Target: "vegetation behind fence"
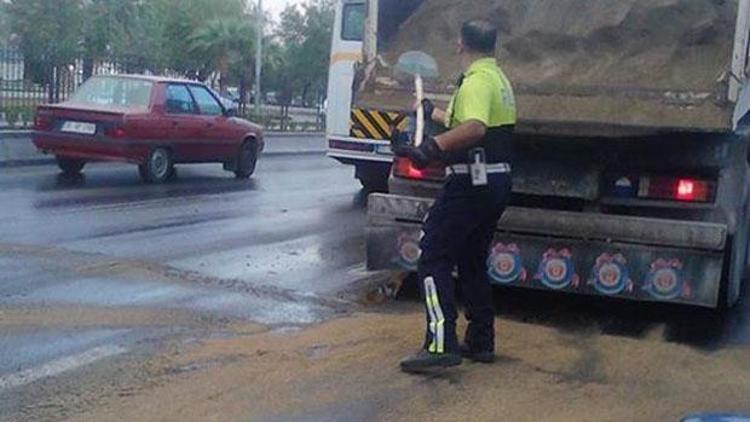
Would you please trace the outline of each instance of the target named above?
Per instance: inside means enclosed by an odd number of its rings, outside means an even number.
[[[91,75],[103,73],[144,73],[173,75],[204,81],[224,94],[231,90],[243,113],[247,112],[244,106],[253,102],[251,93],[254,82],[257,2],[244,0],[65,0],[0,0],[0,46],[13,46],[0,50],[0,113],[5,113],[0,126],[28,115],[35,105],[44,102],[58,102],[67,98],[76,87]],[[325,96],[330,42],[334,16],[333,0],[308,0],[300,6],[290,4],[274,23],[267,14],[264,26],[263,89],[272,94],[268,98],[283,104],[312,107],[321,104]],[[289,128],[304,125],[308,119],[284,114],[279,106],[267,120]]]
[[[85,63],[83,59],[75,60],[72,64],[57,66],[50,63],[28,63],[19,50],[0,47],[0,128],[24,128],[32,125],[36,106],[40,104],[61,102],[66,100],[75,90],[82,83],[89,77],[95,75],[149,72],[137,63],[115,58],[90,64]],[[262,125],[270,130],[291,131],[322,131],[325,123],[325,116],[321,110],[311,109],[302,110],[276,105],[265,105],[260,114],[254,113],[253,107],[238,105],[242,116]]]

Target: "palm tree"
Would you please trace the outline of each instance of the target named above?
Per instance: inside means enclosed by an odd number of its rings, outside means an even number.
[[[204,68],[201,73],[206,76],[212,72],[218,73],[220,89],[224,90],[227,77],[233,67],[240,67],[240,73],[244,75],[244,70],[252,64],[254,47],[254,31],[248,19],[239,17],[235,19],[211,19],[195,30],[189,38],[190,52],[204,58]]]

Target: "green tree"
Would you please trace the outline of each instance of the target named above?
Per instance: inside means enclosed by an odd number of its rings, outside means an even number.
[[[48,80],[51,75],[64,75],[71,66],[83,59],[83,76],[91,75],[98,64],[115,61],[126,63],[125,71],[175,74],[202,80],[217,78],[221,88],[237,84],[244,103],[247,89],[253,82],[255,62],[255,1],[235,0],[0,0],[0,38],[8,26],[2,25],[3,9],[7,9],[9,25],[26,58],[27,73],[36,83]],[[282,14],[281,23],[264,41],[264,87],[280,92],[282,98],[302,97],[306,103],[313,103],[325,89],[328,69],[328,52],[334,16],[333,0],[310,0],[301,6],[290,6]]]
[[[8,6],[4,1],[0,0],[0,45],[6,45],[9,43],[11,34],[10,23],[8,16]]]
[[[201,69],[203,74],[213,71],[218,72],[220,89],[224,89],[230,77],[230,70],[234,71],[234,75],[240,78],[246,77],[246,69],[252,65],[255,40],[255,31],[246,17],[239,18],[215,18],[207,22],[193,32],[189,39],[190,43],[190,53],[205,59],[205,67]]]
[[[280,74],[278,82],[285,90],[291,92],[281,93],[283,97],[300,95],[305,105],[319,100],[326,87],[328,71],[330,42],[334,20],[334,5],[332,0],[310,0],[299,8],[293,4],[289,6],[281,13],[281,20],[276,34],[281,45],[280,57],[276,59],[280,65]]]
[[[81,38],[80,53],[84,60],[84,67],[83,71],[84,77],[91,76],[95,63],[106,60],[114,56],[121,56],[124,51],[134,44],[132,30],[140,27],[139,21],[142,17],[144,4],[138,0],[88,0],[83,11],[85,17],[81,31]]]
[[[237,19],[246,15],[246,0],[150,0],[154,5],[155,10],[163,19],[161,26],[163,53],[166,60],[172,69],[180,73],[203,80],[207,78],[206,68],[211,59],[196,55],[191,48],[193,36],[211,21],[219,19]]]
[[[18,36],[25,60],[25,75],[34,82],[41,82],[53,76],[59,81],[72,77],[67,74],[68,65],[72,64],[76,58],[80,40],[80,30],[82,23],[84,4],[84,0],[11,0],[7,5],[12,31]],[[50,100],[56,100],[60,98],[59,86],[63,83],[54,83],[49,93]]]

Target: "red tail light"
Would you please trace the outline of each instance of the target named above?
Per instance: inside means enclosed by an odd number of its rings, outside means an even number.
[[[112,138],[124,138],[128,135],[126,131],[123,127],[119,126],[112,126],[114,127],[107,128],[105,131],[105,135]]]
[[[415,180],[436,181],[440,181],[444,180],[446,175],[444,167],[429,167],[425,169],[417,169],[409,159],[398,157],[394,159],[393,174],[397,177]]]
[[[696,181],[687,179],[682,179],[678,181],[677,194],[677,199],[683,200],[692,201],[697,197],[696,190]]]
[[[688,202],[693,202],[708,203],[713,202],[715,198],[716,185],[715,181],[687,178],[663,177],[641,177],[639,183],[638,197],[646,199],[669,200]]]
[[[50,116],[42,114],[36,114],[34,121],[34,129],[42,131],[45,130],[49,130],[52,126],[53,120]]]

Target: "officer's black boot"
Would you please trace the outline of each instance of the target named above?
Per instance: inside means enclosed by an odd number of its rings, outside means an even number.
[[[402,371],[409,373],[419,373],[430,369],[441,368],[445,368],[460,365],[462,362],[462,358],[460,354],[451,352],[445,353],[432,353],[424,349],[414,355],[401,361],[400,366]]]
[[[413,373],[420,373],[430,369],[445,368],[460,365],[462,361],[454,324],[449,323],[446,332],[446,341],[444,344],[445,349],[443,353],[430,352],[431,346],[435,347],[432,334],[428,328],[425,337],[425,341],[421,350],[416,354],[401,361],[400,365],[402,372]]]
[[[464,343],[460,345],[460,352],[463,357],[474,362],[487,363],[494,363],[496,355],[494,351],[495,347],[494,328],[492,322],[486,323],[478,323],[472,320],[467,328],[465,339]]]
[[[473,349],[469,346],[463,343],[460,348],[460,352],[462,357],[470,360],[474,362],[485,363],[493,363],[496,357],[494,350],[489,350]]]

